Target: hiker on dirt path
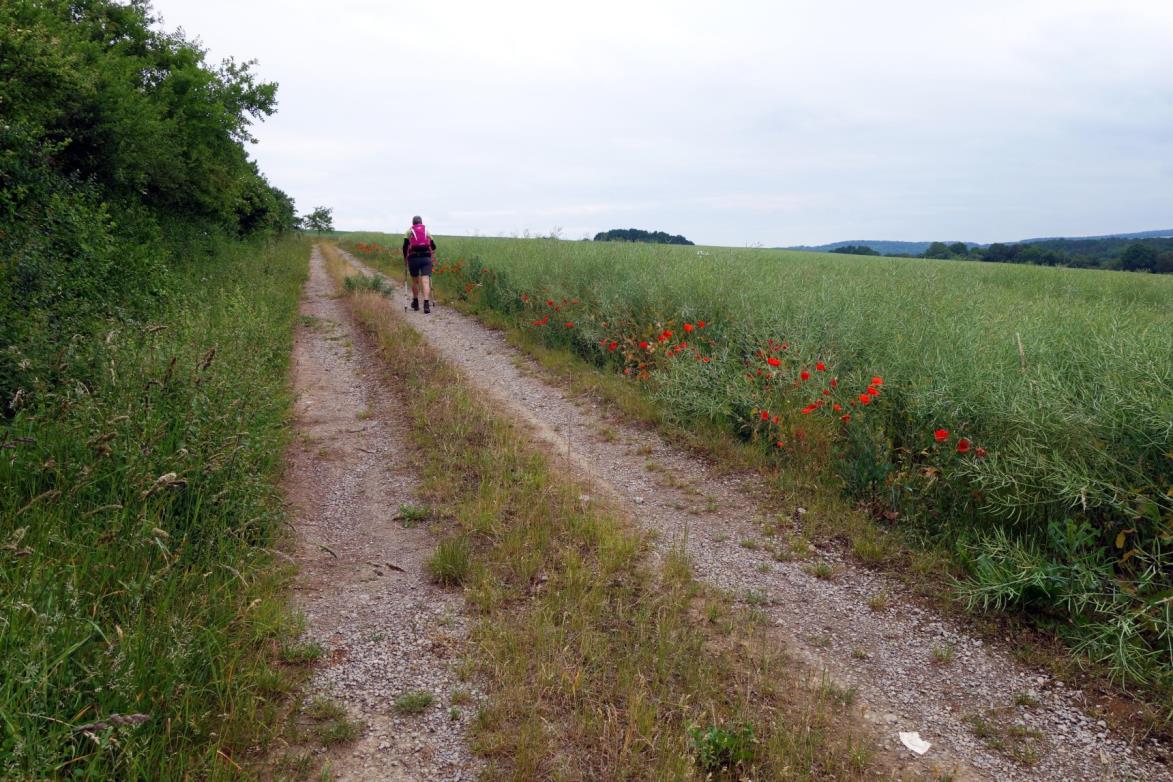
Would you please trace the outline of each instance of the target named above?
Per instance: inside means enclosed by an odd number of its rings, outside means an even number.
[[[419,311],[419,293],[422,284],[423,302],[423,310],[425,314],[430,313],[430,277],[432,273],[433,261],[436,244],[428,232],[420,216],[413,216],[412,224],[403,241],[402,249],[406,271],[411,277],[412,300],[411,309]]]

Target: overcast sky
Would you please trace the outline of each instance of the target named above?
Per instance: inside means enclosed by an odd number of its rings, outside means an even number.
[[[1049,235],[1083,235],[1173,227],[1173,0],[887,0],[775,0],[771,2],[482,2],[350,0],[153,0],[167,30],[181,27],[209,50],[209,59],[257,59],[260,77],[279,83],[277,114],[256,128],[254,154],[270,181],[294,197],[302,213],[319,204],[333,207],[337,228],[400,231],[417,212],[437,234],[547,234],[557,227],[567,239],[619,226],[663,230],[706,244],[773,246],[855,239],[998,241]]]

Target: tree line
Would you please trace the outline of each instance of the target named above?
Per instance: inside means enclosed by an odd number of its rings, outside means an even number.
[[[0,7],[0,408],[36,369],[30,356],[44,354],[96,318],[146,311],[152,299],[165,295],[168,268],[206,255],[212,243],[283,233],[299,226],[292,198],[268,182],[246,151],[252,124],[275,112],[277,84],[258,79],[252,62],[207,63],[204,50],[180,33],[159,30],[148,0],[4,0]]]
[[[1164,274],[1173,273],[1173,238],[1147,238],[1143,239],[1056,239],[1025,243],[996,243],[983,247],[971,247],[961,242],[949,244],[934,241],[923,254],[916,256],[904,254],[898,257],[973,260],[991,262],[1148,272]],[[876,251],[866,247],[841,247],[832,252],[866,255],[879,255]]]
[[[682,245],[695,245],[681,235],[671,235],[661,231],[648,231],[639,229],[629,228],[627,229],[612,229],[608,231],[597,233],[594,237],[594,241],[623,241]]]

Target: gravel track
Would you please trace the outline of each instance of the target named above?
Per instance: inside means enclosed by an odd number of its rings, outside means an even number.
[[[427,581],[424,563],[435,547],[435,537],[425,528],[406,528],[394,518],[402,504],[415,503],[415,482],[408,456],[407,415],[400,399],[380,382],[379,358],[357,329],[343,301],[336,298],[320,252],[314,248],[295,341],[293,373],[297,438],[289,450],[285,484],[298,539],[295,602],[306,618],[306,640],[319,642],[325,652],[308,688],[307,702],[320,694],[344,704],[349,717],[366,725],[360,738],[324,752],[335,780],[459,780],[476,778],[480,765],[468,750],[465,733],[476,704],[460,706],[449,714],[451,693],[461,687],[475,700],[481,699],[472,686],[459,682],[452,669],[467,633],[468,621],[460,592],[444,591]],[[436,703],[419,715],[399,715],[394,704],[403,693],[422,690],[432,693]],[[308,714],[299,720],[309,726]]]
[[[763,513],[750,476],[725,478],[707,464],[646,429],[627,424],[598,399],[573,398],[529,358],[508,345],[501,334],[444,306],[429,315],[404,314],[433,347],[570,467],[654,535],[661,550],[684,542],[698,578],[767,613],[786,647],[840,686],[855,688],[861,716],[872,724],[882,752],[903,758],[903,769],[913,773],[953,772],[953,779],[1028,780],[1173,780],[1168,749],[1152,740],[1142,745],[1114,733],[1080,707],[1084,696],[1045,674],[1017,663],[1006,648],[981,641],[956,623],[919,607],[898,582],[857,566],[831,548],[813,554],[834,567],[832,579],[813,576],[809,561],[777,561],[766,551],[743,544],[763,539],[754,519]],[[917,731],[934,746],[919,758],[898,743],[898,731]],[[877,612],[868,607],[869,596],[887,594],[887,607]],[[979,738],[973,716],[983,717],[994,734]],[[953,659],[943,664],[936,659],[941,649],[952,649]],[[375,273],[351,255],[354,265]]]

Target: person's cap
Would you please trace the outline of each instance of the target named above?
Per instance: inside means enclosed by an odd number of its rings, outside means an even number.
[[[417,215],[418,216],[413,216],[412,221],[413,226],[414,225],[423,223],[422,222],[422,218],[421,217]]]

